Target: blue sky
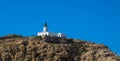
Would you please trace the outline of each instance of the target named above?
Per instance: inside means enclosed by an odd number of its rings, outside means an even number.
[[[30,36],[35,35],[38,33],[36,32],[42,31],[42,27],[45,22],[47,22],[49,27],[49,31],[58,32],[62,32],[66,34],[67,36],[67,37],[85,40],[97,43],[103,44],[109,47],[111,50],[119,55],[120,55],[120,15],[120,0],[0,0],[0,36],[6,35],[9,34],[18,34],[26,36]]]

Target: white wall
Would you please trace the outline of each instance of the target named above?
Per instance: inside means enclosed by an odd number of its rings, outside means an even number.
[[[40,32],[36,35],[39,36],[47,36],[45,35],[50,36],[51,36],[54,37],[52,36],[57,37],[65,37],[65,34],[59,33],[46,32]]]

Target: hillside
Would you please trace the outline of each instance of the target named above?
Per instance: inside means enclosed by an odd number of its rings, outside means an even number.
[[[69,39],[65,38],[47,37],[44,38],[40,37],[24,37],[16,35],[10,35],[8,36],[0,37],[0,61],[120,61],[120,57],[115,55],[114,53],[109,50],[109,48],[101,44],[97,44],[90,42],[79,40]]]

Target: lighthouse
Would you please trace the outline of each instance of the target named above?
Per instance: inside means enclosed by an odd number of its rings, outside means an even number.
[[[38,36],[43,36],[41,37],[47,36],[54,37],[58,37],[62,38],[65,37],[65,34],[61,33],[57,33],[51,32],[48,31],[48,26],[46,22],[43,27],[43,31],[42,32],[38,32],[37,35]]]
[[[43,32],[47,32],[48,31],[48,27],[46,22],[43,27]]]

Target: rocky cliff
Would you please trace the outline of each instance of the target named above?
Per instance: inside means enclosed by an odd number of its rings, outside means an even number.
[[[114,54],[114,53],[109,50],[109,48],[101,44],[97,44],[85,41],[70,39],[65,38],[45,37],[46,38],[38,37],[25,37],[17,36],[16,38],[16,35],[14,35],[10,36],[0,37],[0,61],[120,61],[120,57]]]

